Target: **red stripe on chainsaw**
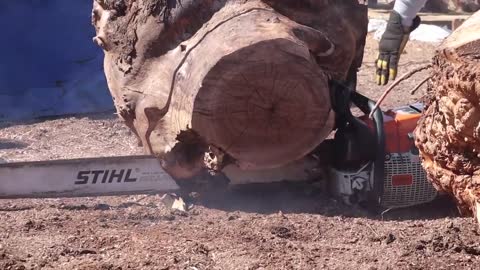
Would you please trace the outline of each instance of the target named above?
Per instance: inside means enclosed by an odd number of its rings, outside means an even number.
[[[401,175],[393,175],[392,178],[392,186],[403,186],[412,185],[413,183],[413,176],[409,174],[403,174]]]

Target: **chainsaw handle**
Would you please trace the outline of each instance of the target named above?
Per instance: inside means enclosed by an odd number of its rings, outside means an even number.
[[[376,103],[372,100],[364,96],[357,92],[353,92],[350,97],[352,102],[364,113],[368,115],[373,111],[373,120],[375,129],[375,133],[376,149],[375,154],[373,175],[374,177],[374,192],[375,198],[373,198],[379,205],[384,192],[384,178],[385,146],[385,136],[383,116],[383,112],[380,110],[374,110]]]
[[[373,121],[375,122],[375,126],[377,146],[374,165],[374,187],[376,199],[380,205],[382,199],[384,191],[385,171],[385,136],[383,116],[383,112],[377,109],[373,113]],[[368,102],[368,106],[371,112],[375,109],[376,103],[370,99]]]
[[[347,80],[343,82],[335,81],[330,81],[330,87],[332,102],[332,106],[337,115],[336,125],[338,129],[345,128],[348,122],[358,128],[358,132],[365,131],[371,134],[371,130],[364,123],[352,115],[350,108],[350,103],[352,103],[360,109],[366,115],[373,114],[374,130],[375,152],[373,162],[374,165],[373,172],[374,183],[372,200],[376,204],[380,205],[384,190],[385,134],[384,129],[383,112],[380,110],[375,110],[376,103],[372,100],[364,96],[356,91],[357,77],[356,70],[354,68],[349,72]]]

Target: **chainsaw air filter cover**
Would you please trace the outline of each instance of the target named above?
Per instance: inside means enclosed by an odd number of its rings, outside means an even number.
[[[418,151],[414,144],[413,132],[424,108],[422,104],[413,104],[385,112],[385,118],[386,144],[387,154],[385,158],[385,168],[384,191],[382,199],[382,205],[389,208],[402,207],[406,207],[420,204],[430,202],[437,196],[437,192],[433,186],[428,180],[425,172],[421,164]]]
[[[422,167],[418,154],[416,153],[406,152],[408,153],[393,153],[386,156],[385,165],[384,193],[382,197],[382,206],[388,208],[407,207],[429,202],[436,198],[437,192],[431,183],[427,180],[425,171]]]
[[[384,117],[384,128],[386,136],[386,149],[384,179],[384,189],[381,203],[383,207],[390,208],[406,207],[426,203],[431,201],[437,196],[437,192],[431,183],[427,180],[426,173],[422,167],[417,148],[415,147],[414,142],[413,132],[415,128],[423,110],[423,104],[414,104],[401,107],[385,112]]]

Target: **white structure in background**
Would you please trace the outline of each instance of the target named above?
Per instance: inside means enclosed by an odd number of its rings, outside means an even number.
[[[447,28],[434,25],[425,24],[421,24],[416,30],[412,32],[410,36],[410,40],[414,40],[423,42],[434,43],[439,43],[443,41],[447,37],[453,32]],[[368,26],[368,32],[374,32],[374,39],[380,40],[385,30],[387,24],[387,20],[375,19],[370,19]]]

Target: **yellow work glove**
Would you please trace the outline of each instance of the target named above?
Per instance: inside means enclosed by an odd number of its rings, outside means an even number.
[[[392,11],[385,31],[379,43],[379,54],[376,63],[376,83],[379,85],[386,85],[389,80],[395,80],[397,73],[398,62],[403,51],[409,39],[410,33],[420,25],[421,19],[417,16],[414,18],[412,26],[407,28],[402,25],[402,18],[396,11]]]

